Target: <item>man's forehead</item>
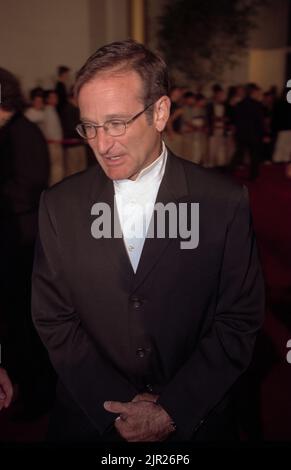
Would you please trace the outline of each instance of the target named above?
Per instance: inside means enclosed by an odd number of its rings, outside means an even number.
[[[111,87],[123,87],[128,88],[128,91],[134,90],[138,90],[138,91],[142,89],[142,82],[141,78],[138,73],[133,70],[128,70],[121,69],[115,70],[111,70],[100,72],[93,77],[88,82],[84,84],[82,88],[89,86],[92,91],[94,88]]]
[[[108,74],[96,77],[82,87],[79,93],[78,99],[78,103],[81,113],[81,119],[90,121],[99,122],[116,118],[127,118],[131,116],[138,107],[139,103],[143,104],[143,90],[140,81],[136,81],[134,76],[127,74],[118,74],[110,75]],[[132,77],[129,80],[129,75]],[[140,77],[136,74],[138,78]]]
[[[115,115],[115,111],[120,112],[128,107],[129,103],[138,102],[143,102],[143,94],[144,96],[141,79],[135,71],[128,71],[123,73],[116,73],[112,74],[106,73],[99,74],[84,85],[80,90],[78,97],[78,103],[81,108],[91,108],[100,107],[104,108],[104,106],[109,107],[110,111],[109,112]]]

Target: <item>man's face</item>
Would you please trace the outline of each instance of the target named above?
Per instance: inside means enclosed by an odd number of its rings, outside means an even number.
[[[128,125],[125,134],[115,137],[108,135],[103,128],[98,128],[96,138],[87,140],[99,163],[108,177],[113,180],[124,179],[135,179],[141,170],[149,165],[159,156],[161,149],[161,134],[166,124],[169,114],[170,100],[166,97],[162,97],[155,103],[151,109],[153,116],[152,122],[149,123],[144,113]],[[82,120],[97,124],[101,124],[111,119],[121,119],[126,121],[144,109],[145,105],[142,100],[142,81],[138,74],[133,71],[118,73],[111,72],[101,74],[83,86],[80,91],[78,101]]]

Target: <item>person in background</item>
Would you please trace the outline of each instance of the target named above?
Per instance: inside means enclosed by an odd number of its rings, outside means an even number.
[[[74,94],[72,89],[68,101],[63,110],[63,122],[64,144],[64,153],[65,177],[87,169],[87,160],[86,149],[83,141],[80,137],[76,130],[76,127],[80,119],[80,114]]]
[[[247,153],[249,154],[250,162],[249,179],[254,180],[259,175],[259,168],[262,161],[263,149],[264,125],[264,113],[263,106],[261,102],[261,90],[256,84],[250,83],[246,88],[246,97],[237,104],[234,110],[234,117],[235,135],[236,149],[229,167],[233,169],[242,164]]]
[[[62,112],[63,108],[64,108],[68,101],[69,88],[70,76],[70,68],[66,66],[62,65],[58,67],[57,72],[57,80],[55,88],[55,92],[57,93],[58,99],[57,110],[60,114],[61,116]]]
[[[191,161],[198,164],[203,164],[205,161],[208,149],[207,135],[208,131],[207,124],[206,99],[202,93],[196,93],[192,116],[193,136],[193,142],[192,157]]]
[[[44,131],[44,91],[42,88],[38,87],[33,89],[32,89],[30,93],[30,101],[31,105],[25,112],[25,116],[32,122],[33,122],[38,125],[38,126],[43,133]]]
[[[181,155],[184,158],[189,160],[194,161],[194,132],[193,119],[195,100],[195,94],[191,91],[186,91],[182,97],[182,105],[174,114],[175,120],[179,118],[180,124],[180,130],[182,138]]]
[[[226,109],[226,154],[227,152],[226,159],[228,164],[229,164],[234,154],[236,149],[235,140],[235,126],[234,121],[236,105],[245,97],[245,91],[244,87],[240,86],[230,86],[227,92],[227,96],[225,105]]]
[[[212,88],[213,93],[210,101],[207,105],[207,125],[209,141],[207,156],[204,161],[205,166],[222,166],[226,165],[227,156],[226,143],[226,118],[225,95],[223,88],[219,84],[215,84]]]
[[[165,141],[170,148],[176,155],[181,156],[182,152],[182,144],[181,125],[182,103],[183,88],[176,86],[170,90],[171,107],[170,110],[170,116],[166,128],[165,137]]]
[[[274,149],[274,138],[272,130],[273,114],[275,103],[275,99],[274,95],[271,91],[263,92],[263,100],[262,100],[264,116],[264,126],[263,149],[263,159],[262,157],[263,162],[271,162]]]
[[[50,167],[49,186],[50,186],[62,180],[65,176],[64,161],[64,155],[62,143],[63,139],[63,132],[61,122],[57,111],[58,99],[57,93],[53,90],[45,90],[45,103],[43,127],[44,134],[48,143],[50,159]]]
[[[286,94],[284,90],[281,97],[275,104],[273,112],[272,129],[275,140],[274,152],[272,158],[273,162],[280,163],[287,163],[291,162],[291,105],[286,99]],[[287,175],[288,177],[288,164],[286,167]]]
[[[44,138],[38,126],[28,120],[23,113],[25,105],[19,82],[9,71],[0,68],[1,97],[0,112],[0,216],[1,223],[0,238],[0,308],[1,322],[4,326],[0,333],[0,340],[3,356],[5,353],[5,365],[14,383],[19,385],[19,390],[25,410],[30,414],[41,412],[47,405],[48,383],[45,376],[50,368],[46,353],[33,326],[31,316],[31,278],[35,237],[36,239],[39,201],[41,193],[47,187],[49,164],[48,149]]]

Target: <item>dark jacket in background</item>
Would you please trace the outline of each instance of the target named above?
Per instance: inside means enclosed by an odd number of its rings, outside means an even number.
[[[58,102],[57,109],[60,114],[67,103],[68,101],[68,96],[66,87],[64,83],[59,81],[56,84],[55,90],[58,96]]]
[[[45,351],[37,336],[32,323],[30,302],[32,264],[35,238],[37,233],[38,207],[41,192],[47,187],[49,168],[49,159],[47,146],[44,138],[38,127],[27,119],[21,114],[15,114],[0,130],[0,216],[1,220],[0,241],[0,309],[1,323],[5,326],[0,334],[3,359],[14,382],[19,384],[22,401],[32,415],[38,406],[42,407],[44,397],[47,393],[49,385],[47,381],[42,382],[42,378],[50,368]]]
[[[250,97],[246,97],[234,107],[234,123],[236,130],[236,139],[240,141],[251,142],[261,142],[263,138],[264,134],[264,112],[262,104],[258,101]]]
[[[21,114],[16,114],[12,118],[4,127],[0,128],[0,211],[1,215],[23,214],[29,212],[37,210],[40,196],[43,189],[47,187],[49,168],[49,159],[47,147],[44,137],[38,127]]]

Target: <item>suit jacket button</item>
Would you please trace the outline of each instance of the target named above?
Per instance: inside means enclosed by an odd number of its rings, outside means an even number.
[[[136,351],[137,356],[140,358],[144,358],[146,352],[144,348],[138,348]]]
[[[139,309],[141,307],[142,303],[142,301],[138,298],[140,297],[134,296],[130,299],[130,300],[134,309]]]

